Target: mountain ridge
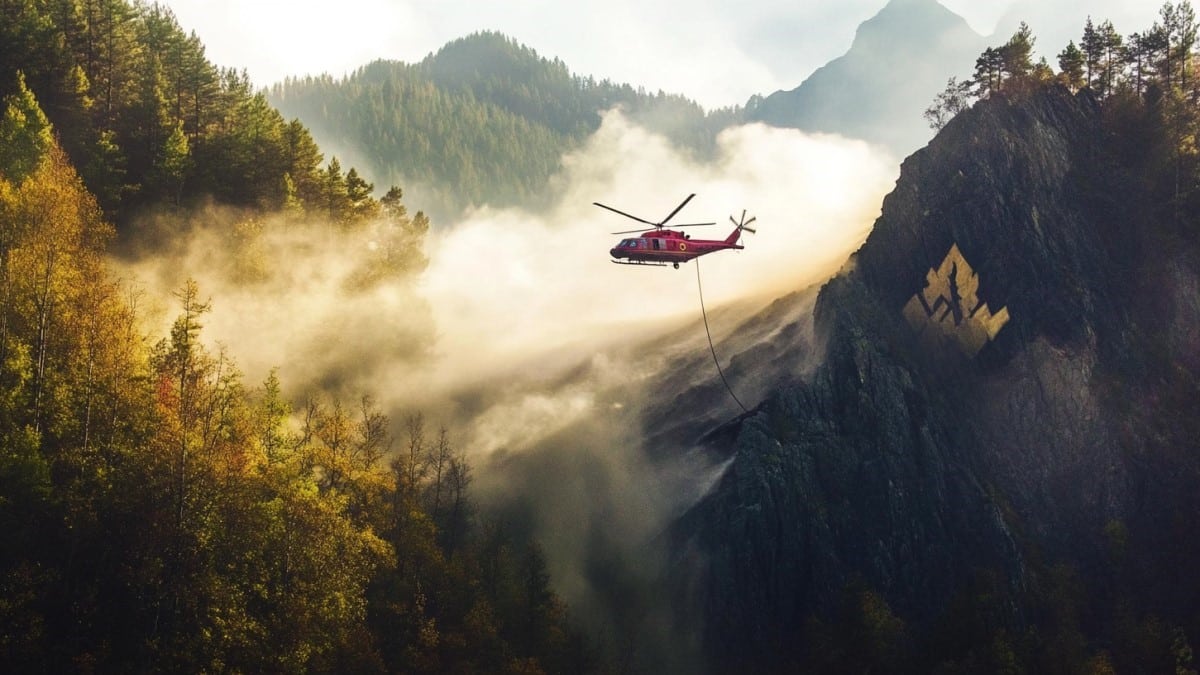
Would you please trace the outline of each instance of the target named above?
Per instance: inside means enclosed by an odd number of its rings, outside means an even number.
[[[573,73],[561,59],[546,57],[514,38],[492,31],[481,31],[449,42],[417,63],[376,60],[339,79],[326,76],[288,79],[269,88],[268,99],[287,116],[301,118],[325,147],[340,148],[376,182],[401,184],[438,221],[452,219],[473,205],[541,207],[555,199],[553,176],[558,172],[562,155],[576,148],[598,127],[601,112],[619,106],[633,121],[667,137],[676,147],[701,160],[712,155],[720,130],[749,121],[864,139],[903,158],[931,136],[921,114],[949,76],[968,71],[985,42],[963,19],[933,0],[894,0],[858,27],[849,51],[817,69],[793,90],[753,96],[745,105],[708,110],[683,95],[656,92]]]
[[[717,133],[740,117],[737,109],[709,111],[683,96],[656,92],[573,74],[561,60],[542,57],[533,49],[497,32],[482,31],[450,42],[418,63],[375,61],[338,80],[329,77],[290,79],[271,88],[268,98],[287,115],[304,119],[324,146],[346,148],[362,158],[376,182],[398,182],[439,220],[453,218],[472,205],[539,207],[555,198],[552,176],[559,172],[562,155],[580,146],[599,126],[602,112],[619,106],[631,119],[668,137],[675,145],[702,156],[713,152]]]

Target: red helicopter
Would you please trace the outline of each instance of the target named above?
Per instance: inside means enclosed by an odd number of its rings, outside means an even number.
[[[634,230],[611,233],[616,234],[640,233],[638,237],[621,240],[610,252],[616,264],[663,266],[669,263],[677,270],[680,263],[715,251],[744,248],[738,241],[743,230],[753,233],[757,231],[747,226],[756,220],[755,216],[746,221],[744,210],[740,221],[729,218],[736,228],[723,240],[711,240],[693,239],[688,235],[675,229],[663,229],[667,222],[673,217],[694,197],[694,193],[689,196],[665,218],[657,223],[651,222],[597,202],[595,205],[653,227],[653,230]],[[711,226],[717,223],[698,223],[694,224],[675,225],[674,228]]]

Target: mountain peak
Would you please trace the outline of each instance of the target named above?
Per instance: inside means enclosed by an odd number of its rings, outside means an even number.
[[[969,35],[974,43],[982,37],[973,31],[964,19],[934,0],[892,0],[875,15],[860,25],[849,54],[866,47],[873,41],[879,41],[881,47],[900,45],[919,45],[922,50],[930,50],[930,37],[952,36],[958,41]]]
[[[796,90],[775,92],[747,113],[752,118],[772,125],[848,136],[883,145],[902,157],[926,142],[931,134],[921,114],[949,77],[967,74],[985,45],[985,39],[969,27],[964,19],[933,0],[892,0],[875,15],[859,26],[849,51],[813,72]]]

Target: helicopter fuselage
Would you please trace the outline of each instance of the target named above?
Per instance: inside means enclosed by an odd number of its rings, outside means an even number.
[[[615,262],[630,264],[676,264],[688,261],[700,256],[720,250],[743,249],[742,245],[736,243],[741,232],[736,228],[726,240],[716,240],[694,239],[682,232],[666,229],[644,231],[639,236],[622,240],[609,251]]]

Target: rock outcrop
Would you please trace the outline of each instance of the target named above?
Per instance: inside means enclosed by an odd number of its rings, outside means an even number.
[[[1138,587],[1136,606],[1169,618],[1188,612],[1200,584],[1181,581],[1181,569],[1194,568],[1199,548],[1186,534],[1200,524],[1196,410],[1200,313],[1196,237],[1160,222],[1137,163],[1119,161],[1101,107],[1087,95],[1053,87],[1013,102],[997,96],[958,116],[927,147],[908,157],[870,237],[841,274],[822,289],[815,309],[815,333],[826,348],[825,362],[804,380],[778,390],[718,441],[733,460],[712,492],[674,524],[674,575],[682,616],[701,617],[696,637],[719,671],[747,665],[770,671],[812,662],[819,622],[832,621],[848,589],[866,589],[904,624],[911,651],[952,616],[952,606],[985,578],[996,626],[1013,634],[1038,621],[1030,606],[1056,564],[1078,571],[1081,584],[1102,599],[1119,583]]]

